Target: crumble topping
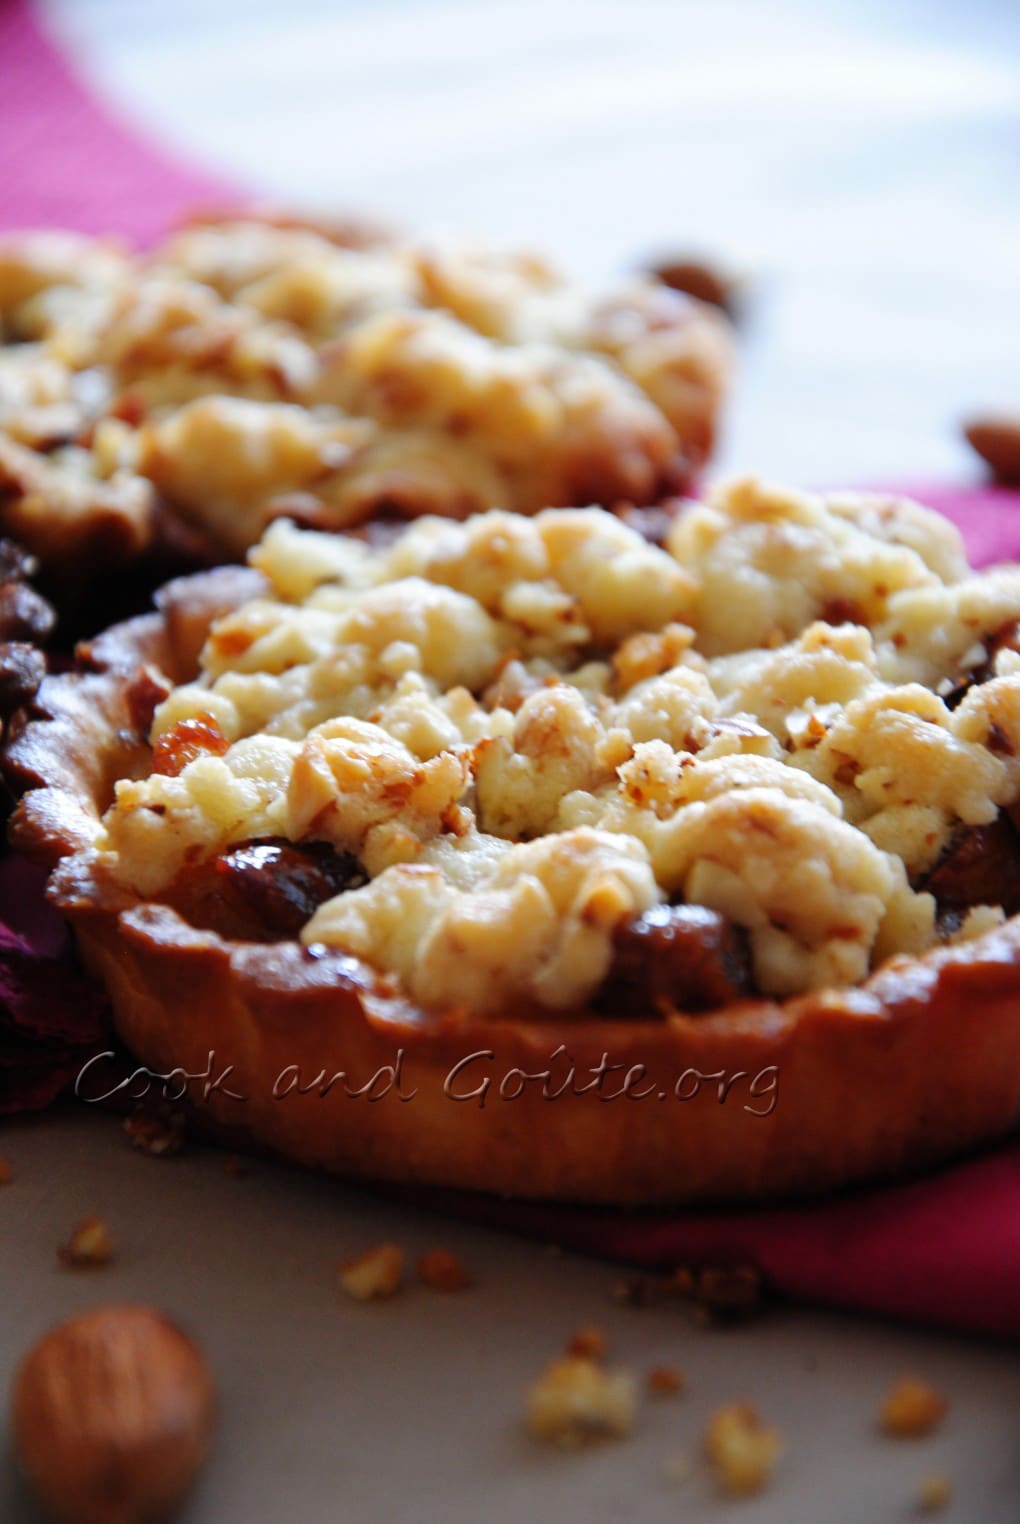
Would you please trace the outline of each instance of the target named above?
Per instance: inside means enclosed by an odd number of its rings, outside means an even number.
[[[181,875],[252,839],[327,844],[361,870],[307,900],[299,937],[359,955],[428,1007],[463,1004],[476,1011],[574,1009],[595,996],[619,957],[621,931],[636,922],[675,941],[685,929],[666,920],[700,915],[719,945],[719,978],[747,953],[752,982],[732,988],[778,996],[857,983],[886,958],[981,934],[1017,910],[1013,810],[1020,799],[1020,654],[1001,629],[1020,616],[1020,569],[971,574],[952,526],[913,504],[787,493],[745,479],[682,516],[663,550],[602,510],[547,510],[529,519],[494,511],[463,522],[421,519],[385,548],[275,523],[251,556],[271,588],[213,626],[197,681],[175,688],[154,715],[156,757],[179,747],[183,766],[120,782],[96,843],[113,876],[146,896],[164,896]],[[761,559],[772,527],[797,553],[799,602],[785,602],[789,553],[770,578]],[[850,546],[847,584],[858,617],[820,617],[842,586],[829,573]],[[913,617],[921,595],[940,607],[939,625]],[[923,687],[913,674],[923,662],[935,686]],[[1005,868],[988,872],[993,843]],[[759,643],[738,647],[737,628]]]
[[[494,507],[530,514],[550,504],[655,502],[707,459],[730,368],[729,325],[714,309],[642,279],[603,297],[591,296],[533,257],[442,247],[352,229],[345,235],[242,219],[186,229],[149,254],[132,257],[113,245],[66,234],[23,234],[0,238],[0,459],[15,446],[29,452],[2,484],[20,533],[36,533],[31,547],[45,552],[47,503],[58,519],[85,514],[116,474],[116,494],[146,508],[145,534],[154,535],[150,500],[156,493],[227,552],[241,554],[282,511],[331,529],[355,526],[380,513],[461,517]]]

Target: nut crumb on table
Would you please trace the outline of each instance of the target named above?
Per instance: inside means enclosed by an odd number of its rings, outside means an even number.
[[[919,1378],[909,1376],[900,1379],[892,1386],[883,1403],[880,1415],[880,1426],[887,1435],[897,1438],[920,1438],[932,1433],[942,1422],[950,1406],[943,1394]]]
[[[949,1477],[943,1473],[932,1473],[922,1482],[917,1495],[918,1510],[923,1513],[939,1512],[951,1502],[953,1495],[952,1483]]]
[[[96,1268],[108,1265],[115,1257],[115,1247],[107,1223],[95,1215],[83,1219],[75,1225],[67,1242],[58,1248],[58,1257],[63,1265],[70,1268]]]
[[[418,1261],[417,1270],[418,1277],[421,1282],[432,1289],[444,1292],[456,1292],[467,1288],[471,1283],[471,1278],[462,1261],[453,1253],[440,1247],[427,1250]]]
[[[184,1117],[178,1113],[168,1116],[139,1112],[124,1119],[123,1131],[134,1148],[151,1157],[169,1158],[179,1154],[184,1146],[186,1127]]]
[[[712,1416],[704,1434],[704,1450],[719,1483],[726,1492],[735,1496],[750,1496],[763,1490],[769,1483],[783,1450],[782,1436],[778,1430],[765,1424],[754,1406],[743,1401],[719,1408]]]
[[[686,1383],[683,1373],[674,1367],[662,1365],[651,1368],[648,1372],[646,1378],[646,1385],[649,1392],[654,1396],[663,1397],[676,1395],[683,1391]]]
[[[398,1244],[384,1242],[365,1251],[355,1258],[341,1261],[338,1268],[340,1286],[350,1296],[361,1301],[385,1299],[394,1296],[402,1286],[404,1265],[404,1251]]]
[[[633,1378],[626,1371],[605,1369],[601,1362],[590,1357],[567,1355],[554,1360],[543,1372],[527,1396],[527,1429],[534,1439],[567,1448],[576,1448],[591,1441],[622,1437],[630,1433],[634,1425],[636,1396]]]
[[[566,1345],[565,1354],[569,1357],[580,1357],[603,1362],[607,1352],[607,1342],[604,1330],[594,1324],[577,1329]]]

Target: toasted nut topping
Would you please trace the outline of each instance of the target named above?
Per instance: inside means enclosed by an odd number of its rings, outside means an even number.
[[[350,1296],[363,1301],[388,1298],[396,1294],[402,1284],[404,1264],[404,1252],[398,1244],[386,1242],[367,1250],[358,1257],[340,1262],[338,1269],[340,1286]]]
[[[658,1366],[649,1370],[646,1377],[646,1384],[649,1392],[658,1396],[668,1396],[677,1394],[683,1390],[685,1385],[685,1377],[680,1371],[673,1367],[665,1366]]]
[[[737,1403],[718,1409],[712,1417],[704,1435],[704,1450],[721,1487],[733,1496],[749,1496],[760,1492],[767,1486],[783,1450],[782,1437],[777,1429],[766,1426],[755,1408],[747,1403]]]
[[[576,1448],[590,1441],[624,1436],[632,1430],[635,1413],[635,1392],[633,1380],[627,1372],[608,1370],[597,1360],[579,1356],[565,1356],[554,1361],[548,1366],[530,1392],[527,1401],[527,1428],[533,1438],[566,1448]]]
[[[164,1517],[185,1494],[209,1449],[214,1423],[213,1382],[202,1354],[180,1330],[155,1310],[140,1306],[115,1306],[95,1310],[61,1324],[45,1336],[26,1356],[15,1378],[11,1414],[16,1449],[27,1476],[52,1517],[66,1524],[137,1524]]]
[[[607,1343],[604,1331],[596,1325],[580,1328],[568,1342],[565,1352],[568,1356],[576,1356],[602,1362],[606,1357]]]
[[[185,1142],[185,1119],[179,1112],[166,1117],[149,1114],[139,1113],[126,1117],[122,1129],[134,1148],[153,1157],[172,1157],[180,1152]]]
[[[471,1279],[465,1267],[458,1257],[443,1248],[434,1248],[427,1251],[419,1260],[417,1268],[418,1276],[422,1283],[433,1289],[445,1292],[454,1292],[464,1289],[471,1284]]]
[[[942,1394],[922,1380],[915,1377],[904,1377],[895,1383],[885,1398],[880,1415],[880,1424],[885,1433],[895,1438],[909,1438],[922,1437],[932,1432],[940,1425],[948,1410],[948,1401]]]
[[[88,1268],[105,1266],[111,1262],[115,1254],[114,1244],[107,1225],[103,1219],[93,1216],[82,1220],[75,1226],[67,1242],[58,1249],[58,1256],[62,1264],[71,1268]]]
[[[941,1473],[933,1473],[924,1480],[918,1492],[917,1499],[919,1510],[924,1513],[936,1512],[947,1506],[952,1499],[953,1493],[952,1483],[949,1477]]]

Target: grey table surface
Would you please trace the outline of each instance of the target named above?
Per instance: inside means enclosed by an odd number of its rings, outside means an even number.
[[[757,469],[807,484],[977,478],[956,430],[961,412],[1020,397],[1020,9],[1013,0],[803,0],[629,1],[526,0],[340,3],[325,0],[189,0],[143,7],[130,0],[44,0],[49,23],[116,107],[171,144],[277,199],[368,208],[410,224],[468,229],[490,240],[542,246],[595,282],[657,250],[701,245],[751,272],[754,298],[720,469]],[[18,1177],[0,1196],[0,1383],[26,1345],[53,1320],[103,1299],[130,1297],[164,1304],[208,1347],[223,1394],[217,1454],[184,1517],[186,1524],[316,1524],[430,1521],[754,1519],[759,1524],[878,1524],[912,1517],[917,1486],[936,1469],[953,1476],[957,1500],[941,1517],[964,1524],[1015,1524],[1020,1515],[1020,1373],[1014,1349],[809,1309],[784,1308],[746,1329],[708,1332],[677,1310],[615,1306],[616,1269],[427,1215],[351,1188],[262,1163],[235,1181],[211,1151],[160,1164],[131,1152],[112,1119],[84,1110],[5,1127],[0,1142]],[[545,1454],[522,1435],[522,1393],[575,1327],[604,1324],[617,1359],[637,1371],[666,1360],[686,1371],[686,1395],[644,1407],[634,1437],[585,1455]],[[788,1450],[771,1493],[751,1504],[720,1501],[700,1464],[682,1487],[663,1473],[666,1456],[693,1455],[713,1404],[748,1398],[785,1431]],[[387,1306],[360,1308],[337,1295],[334,1261],[384,1237],[458,1250],[478,1277],[473,1291],[446,1299],[417,1287]],[[875,1435],[874,1412],[890,1380],[912,1370],[943,1386],[953,1403],[944,1431],[926,1442],[894,1444]],[[118,1265],[89,1276],[58,1270],[54,1248],[79,1215],[107,1215],[123,1248]],[[0,1521],[23,1524],[31,1517],[8,1464],[0,1467]]]
[[[757,1524],[889,1524],[914,1517],[917,1488],[934,1471],[952,1477],[956,1501],[939,1517],[962,1524],[1014,1524],[1020,1512],[1020,1367],[1014,1349],[786,1306],[740,1328],[703,1328],[680,1306],[625,1307],[613,1300],[620,1269],[449,1220],[302,1172],[256,1160],[239,1179],[225,1173],[223,1153],[202,1148],[169,1161],[144,1157],[129,1147],[116,1118],[81,1108],[5,1128],[0,1144],[17,1177],[0,1195],[0,1383],[28,1344],[55,1320],[103,1301],[140,1300],[162,1306],[201,1340],[220,1386],[222,1421],[217,1450],[180,1524],[302,1524],[510,1521],[527,1518],[603,1521],[750,1518]],[[655,1364],[675,1364],[688,1379],[682,1396],[643,1401],[632,1437],[579,1453],[548,1451],[525,1437],[523,1394],[578,1326],[603,1326],[613,1361],[641,1376]],[[714,1406],[749,1399],[785,1434],[787,1452],[769,1492],[750,1503],[721,1500],[699,1456],[701,1433]],[[412,1257],[436,1243],[458,1252],[476,1280],[470,1290],[446,1296],[410,1282],[398,1298],[371,1306],[352,1302],[336,1286],[336,1260],[386,1238],[401,1242]],[[893,1378],[910,1371],[933,1382],[952,1405],[943,1430],[926,1440],[892,1441],[876,1432],[876,1411]],[[107,1219],[120,1250],[108,1268],[75,1272],[59,1267],[55,1251],[73,1220],[96,1211]],[[0,1520],[28,1524],[34,1517],[8,1464],[0,1467]],[[688,1481],[672,1480],[668,1467],[678,1457],[695,1463]]]

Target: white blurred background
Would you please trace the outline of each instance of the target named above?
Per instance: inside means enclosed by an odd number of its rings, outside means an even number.
[[[671,250],[706,251],[749,273],[753,283],[741,382],[720,466],[756,468],[816,484],[960,479],[979,474],[956,433],[959,415],[990,404],[1020,404],[1020,0],[699,0],[440,0],[434,4],[305,0],[46,0],[47,21],[86,75],[135,119],[190,156],[279,201],[379,212],[413,226],[463,229],[492,241],[539,246],[594,281]]]

